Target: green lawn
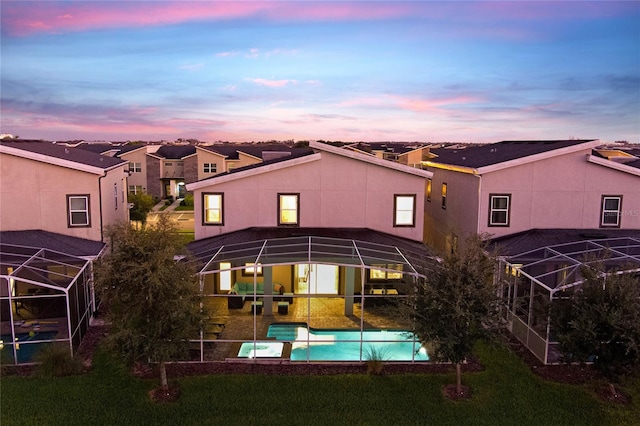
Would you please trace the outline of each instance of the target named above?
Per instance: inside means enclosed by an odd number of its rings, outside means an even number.
[[[474,396],[469,400],[458,402],[447,401],[441,394],[441,386],[454,380],[453,375],[326,376],[298,377],[252,375],[191,377],[180,380],[182,395],[177,403],[160,405],[149,402],[148,391],[157,385],[157,381],[133,378],[125,368],[104,353],[97,353],[92,373],[82,376],[53,379],[3,377],[1,384],[1,425],[146,425],[187,425],[194,424],[247,425],[516,425],[582,425],[615,426],[636,424],[640,416],[640,381],[629,383],[626,390],[633,395],[634,404],[626,406],[608,405],[598,401],[589,388],[548,383],[531,374],[518,358],[503,349],[482,348],[477,353],[486,368],[483,372],[464,375],[462,380],[473,388]]]

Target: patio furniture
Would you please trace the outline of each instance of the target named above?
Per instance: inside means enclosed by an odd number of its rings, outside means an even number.
[[[287,315],[288,313],[289,306],[289,302],[285,301],[282,301],[277,303],[278,309],[278,313],[283,315]]]
[[[254,301],[252,302],[251,303],[251,313],[254,314],[261,314],[262,312],[263,301]]]

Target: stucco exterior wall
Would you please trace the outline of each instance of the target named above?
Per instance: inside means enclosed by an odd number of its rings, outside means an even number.
[[[224,156],[212,152],[201,148],[196,148],[197,166],[197,180],[205,179],[226,171],[225,164],[225,160]],[[216,166],[216,173],[204,173],[204,163],[215,164]]]
[[[125,153],[119,157],[128,162],[140,163],[141,167],[141,172],[133,172],[129,175],[128,180],[128,185],[133,186],[142,186],[143,191],[147,191],[147,162],[146,147],[142,147],[141,149],[136,150]]]
[[[129,219],[126,201],[122,203],[124,186],[126,185],[126,164],[107,173],[106,177],[100,178],[100,175],[89,173],[9,155],[3,155],[0,162],[1,172],[0,199],[0,230],[23,230],[38,229],[98,241],[102,239],[101,231],[104,226]],[[90,227],[68,227],[67,195],[89,195]]]
[[[623,195],[622,208],[621,229],[640,229],[640,177],[587,162],[586,157],[589,151],[559,156],[482,175],[482,186],[480,194],[479,232],[488,232],[497,237],[536,228],[561,228],[598,229],[600,225],[602,195]],[[510,223],[508,227],[493,227],[488,225],[489,211],[489,197],[491,193],[511,194]]]
[[[238,152],[238,160],[234,162],[234,167],[237,168],[260,163],[262,160],[249,155],[245,154],[241,152]]]
[[[300,193],[300,227],[317,227],[334,228],[347,227],[368,228],[422,242],[424,213],[423,208],[425,178],[328,153],[322,151],[320,160],[249,176],[195,191],[195,237],[199,239],[256,226],[273,227],[278,225],[278,193]],[[224,192],[224,226],[202,226],[202,196],[203,192]],[[416,194],[416,214],[414,227],[393,227],[394,203],[394,194]]]
[[[432,180],[431,201],[425,201],[425,242],[439,251],[450,250],[453,237],[477,232],[478,208],[478,195],[480,180],[477,176],[446,170],[429,168],[434,174]],[[446,209],[442,208],[442,183],[447,183],[447,200]]]

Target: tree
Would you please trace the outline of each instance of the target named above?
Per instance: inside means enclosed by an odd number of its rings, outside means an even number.
[[[138,231],[125,224],[110,227],[107,232],[111,251],[98,263],[96,270],[96,288],[105,306],[110,326],[110,332],[107,342],[129,361],[140,360],[150,360],[159,363],[161,390],[168,391],[165,362],[187,354],[188,341],[198,335],[205,315],[201,308],[201,297],[194,268],[190,262],[174,260],[176,255],[184,254],[184,243],[169,220],[161,218],[157,224],[149,228]]]
[[[154,205],[154,200],[152,196],[146,193],[143,192],[139,193],[128,193],[128,202],[133,204],[133,206],[130,210],[130,220],[134,221],[138,221],[142,223],[142,228],[146,227],[147,216],[149,212],[150,212]]]
[[[459,397],[464,394],[461,381],[461,365],[471,353],[477,341],[481,339],[489,339],[498,333],[500,323],[498,290],[493,278],[496,265],[496,257],[488,252],[486,242],[480,235],[472,234],[465,239],[463,248],[454,247],[432,271],[425,271],[426,278],[418,280],[414,295],[410,300],[414,331],[418,338],[430,348],[429,356],[436,360],[453,362],[456,368],[456,392]]]
[[[581,286],[573,288],[569,293],[553,299],[551,305],[551,323],[561,351],[564,362],[570,363],[574,362],[585,363],[592,360],[594,367],[609,381],[609,388],[614,398],[617,394],[615,385],[624,377],[634,372],[640,364],[640,280],[637,275],[631,273],[623,274],[604,274],[604,261],[600,260],[593,263],[594,267],[584,266],[581,270],[584,280]]]

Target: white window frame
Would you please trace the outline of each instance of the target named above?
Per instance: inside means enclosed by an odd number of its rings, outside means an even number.
[[[220,226],[224,225],[224,193],[203,193],[203,216],[202,221],[203,225],[209,225]],[[209,211],[216,211],[217,209],[219,216],[219,221],[207,221]],[[218,207],[208,207],[208,197],[215,197],[219,199]]]
[[[622,195],[603,195],[601,204],[600,227],[612,227],[619,228],[621,225],[622,199]],[[606,204],[608,200],[617,200],[617,210],[606,209]],[[615,217],[615,223],[607,222],[604,219],[609,217]]]
[[[68,228],[81,227],[91,227],[90,214],[90,196],[87,194],[75,194],[73,195],[67,195],[67,209],[68,213],[67,217],[68,221]],[[85,207],[82,209],[72,208],[72,200],[83,199],[85,200]],[[76,223],[74,220],[74,214],[78,213],[84,213],[86,220],[81,223]]]
[[[142,171],[141,163],[139,162],[129,162],[129,172],[132,173],[141,173]]]
[[[300,193],[278,193],[278,226],[300,226]],[[281,214],[285,211],[290,212],[295,212],[296,221],[283,221],[283,215]],[[292,198],[295,202],[295,209],[285,209],[284,204],[285,198]]]
[[[416,217],[416,201],[417,199],[416,194],[394,194],[394,206],[393,227],[415,227]],[[406,199],[411,201],[411,208],[407,210],[400,207]],[[405,217],[408,212],[411,218],[410,222],[400,218]]]
[[[489,212],[488,225],[491,227],[509,227],[510,225],[511,194],[489,194]],[[497,212],[506,212],[506,218],[505,222],[494,222],[493,218],[493,214]],[[494,199],[507,199],[507,208],[494,208]]]
[[[206,173],[213,174],[217,173],[217,164],[215,163],[204,163],[203,166],[203,173]]]

